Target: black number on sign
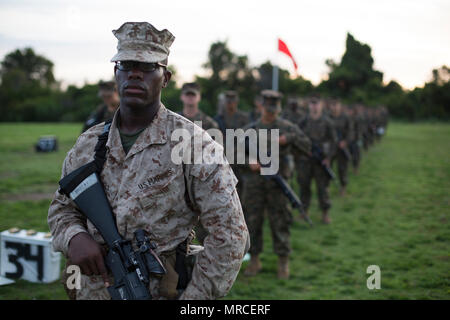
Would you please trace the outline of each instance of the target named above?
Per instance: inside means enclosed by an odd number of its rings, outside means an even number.
[[[44,263],[43,258],[43,246],[37,246],[38,252],[34,255],[31,254],[31,248],[30,244],[19,243],[6,241],[5,244],[5,248],[16,249],[16,254],[8,254],[8,261],[16,266],[16,272],[6,272],[5,276],[9,278],[18,278],[22,277],[24,271],[22,264],[17,260],[21,257],[28,261],[35,261],[37,265],[38,280],[42,282],[43,276],[43,267]]]
[[[11,242],[6,241],[5,244],[5,248],[17,249],[16,250],[16,254],[9,254],[8,257],[8,261],[16,266],[16,272],[6,272],[5,275],[7,278],[11,278],[15,279],[20,278],[23,274],[23,267],[21,263],[17,261],[22,255],[23,247],[21,243]]]

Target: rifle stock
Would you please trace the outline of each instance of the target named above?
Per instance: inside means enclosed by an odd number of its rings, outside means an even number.
[[[107,244],[109,249],[105,261],[106,265],[112,273],[115,284],[107,288],[113,300],[148,300],[152,298],[148,287],[150,274],[160,276],[166,272],[161,262],[152,249],[154,248],[147,238],[142,238],[143,229],[136,231],[134,236],[139,237],[138,242],[139,250],[135,252],[132,247],[131,242],[122,238],[117,229],[113,214],[97,172],[95,164],[90,162],[69,174],[60,180],[60,192],[72,199],[86,217],[90,220],[100,233]]]

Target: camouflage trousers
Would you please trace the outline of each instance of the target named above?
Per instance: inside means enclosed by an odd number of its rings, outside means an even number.
[[[313,160],[309,159],[301,159],[297,164],[297,178],[301,193],[301,200],[306,211],[309,208],[311,199],[311,184],[314,177],[316,185],[319,203],[321,210],[328,210],[331,206],[331,202],[328,189],[330,179],[329,179],[324,170],[320,165]]]
[[[252,174],[247,177],[244,187],[243,201],[246,211],[246,221],[250,235],[250,241],[251,245],[249,251],[250,255],[259,255],[263,250],[263,226],[265,211],[268,217],[271,230],[274,252],[279,256],[287,256],[291,253],[290,236],[290,227],[293,221],[292,215],[288,201],[274,181],[268,179],[258,174]]]
[[[348,167],[349,161],[341,150],[338,150],[336,154],[333,158],[331,163],[332,167],[336,161],[337,162],[337,166],[340,185],[345,187],[348,183]]]
[[[352,165],[355,169],[359,168],[360,161],[361,157],[361,151],[357,141],[352,141],[349,146],[349,150],[351,154],[352,158]]]

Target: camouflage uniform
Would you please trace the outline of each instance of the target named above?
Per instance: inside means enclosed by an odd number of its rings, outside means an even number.
[[[351,162],[352,160],[352,165],[354,169],[358,169],[359,167],[360,162],[361,158],[361,151],[359,143],[360,143],[362,135],[362,125],[360,117],[357,114],[355,109],[352,114],[349,118],[352,128],[353,133],[352,138],[348,147],[352,157]]]
[[[101,176],[107,197],[112,207],[120,234],[125,238],[134,242],[133,231],[142,228],[149,232],[151,238],[157,245],[157,253],[163,256],[172,251],[188,237],[198,218],[210,234],[204,241],[205,249],[198,257],[192,276],[192,280],[180,299],[212,299],[222,297],[228,292],[238,273],[248,239],[248,233],[235,187],[237,181],[227,162],[223,164],[194,164],[178,165],[171,161],[171,152],[177,142],[170,141],[171,133],[178,128],[184,128],[193,134],[194,128],[192,123],[161,106],[151,125],[140,135],[128,154],[124,154],[116,124],[117,113],[111,128],[109,137],[106,145],[109,151]],[[87,232],[99,243],[105,243],[93,224],[81,214],[70,199],[56,192],[49,209],[48,222],[54,238],[53,242],[54,250],[63,252],[67,256],[69,242],[73,236],[81,232]],[[101,124],[92,128],[80,136],[75,145],[68,153],[63,166],[62,177],[93,159],[97,136],[104,130]],[[110,297],[99,276],[90,276],[82,275],[82,289],[77,291],[77,299],[109,299]],[[208,153],[215,148],[222,148],[207,135],[203,134],[203,151]],[[155,299],[163,298],[159,291],[159,279],[152,278],[150,286],[151,294]],[[196,202],[191,204],[186,200],[189,193]]]
[[[369,122],[367,114],[365,110],[365,108],[359,108],[357,114],[357,120],[360,126],[361,137],[362,143],[364,150],[368,151],[370,137],[369,136]]]
[[[111,111],[106,104],[107,103],[102,103],[97,107],[95,111],[90,114],[83,127],[82,132],[84,132],[93,126],[106,121],[112,119],[118,107],[118,103]],[[111,81],[103,82],[105,81],[100,81],[98,85],[99,87],[99,95],[103,100],[103,95],[112,95],[117,94],[117,89],[115,83]]]
[[[298,164],[297,162],[298,181],[301,191],[301,200],[306,210],[309,209],[311,197],[311,183],[313,178],[315,178],[320,208],[323,210],[328,210],[331,206],[328,189],[329,179],[321,165],[311,158],[304,155],[302,155]],[[337,141],[337,137],[331,120],[326,116],[322,114],[321,118],[314,120],[308,116],[306,117],[301,126],[301,128],[306,135],[310,138],[312,143],[319,145],[329,160],[334,153]]]
[[[290,226],[292,222],[292,215],[289,206],[289,201],[275,182],[253,171],[249,176],[244,186],[243,201],[245,205],[247,224],[249,229],[252,245],[249,251],[252,256],[261,253],[263,249],[263,232],[264,211],[266,208],[271,228],[274,251],[278,256],[288,256],[291,251],[290,240]],[[279,172],[287,179],[290,175],[290,171],[287,164],[284,160],[287,155],[291,154],[293,148],[306,153],[310,152],[310,141],[297,126],[284,119],[278,118],[271,125],[263,124],[259,119],[255,124],[247,126],[246,129],[250,128],[261,129],[279,129],[279,136],[285,135],[289,144],[280,147],[279,153],[280,159],[280,165]],[[268,134],[268,150],[270,150],[270,134]]]
[[[282,112],[280,116],[280,117],[285,119],[299,126],[305,118],[307,114],[305,110],[299,107],[295,108],[295,109],[287,107],[285,107]]]
[[[226,151],[226,129],[241,129],[245,127],[249,122],[249,114],[245,112],[240,110],[236,110],[236,112],[229,116],[225,110],[223,115],[219,115],[215,117],[220,129],[224,136],[223,144]],[[237,186],[238,192],[239,197],[242,198],[242,193],[244,182],[246,175],[245,169],[240,167],[236,163],[236,157],[231,165],[231,166],[235,174],[239,181]],[[231,155],[231,157],[235,157],[235,154],[233,155],[226,154],[229,160]]]
[[[115,114],[106,144],[106,158],[100,176],[119,231],[122,237],[136,245],[133,233],[138,229],[145,229],[156,246],[155,250],[168,271],[161,279],[151,277],[149,287],[153,299],[168,299],[178,297],[176,286],[178,279],[175,269],[176,249],[181,243],[192,240],[192,229],[199,220],[209,233],[204,242],[204,250],[197,254],[191,280],[179,299],[212,299],[223,297],[230,289],[236,278],[244,255],[249,245],[249,237],[240,202],[235,188],[237,181],[223,153],[223,148],[201,129],[185,118],[167,109],[161,103],[156,114],[149,125],[137,138],[128,153],[124,152],[117,124],[121,108]],[[119,40],[117,53],[111,61],[134,61],[148,63],[167,63],[167,56],[174,37],[167,29],[160,31],[146,22],[128,22],[112,32]],[[93,225],[66,196],[56,192],[49,208],[48,223],[53,236],[53,246],[56,251],[61,251],[67,258],[70,240],[79,233],[87,233],[100,244],[104,246],[104,240]],[[62,177],[93,160],[98,137],[103,131],[104,126],[100,123],[79,136],[75,145],[68,153],[63,164]],[[76,299],[111,299],[100,276],[81,275],[81,290],[76,290]],[[179,151],[179,139],[172,141],[172,135],[176,129],[186,130],[191,136],[191,158],[201,155],[201,159],[187,163],[177,163],[171,154],[176,146]],[[193,144],[197,141],[201,142],[198,147]]]
[[[192,122],[197,121],[201,121],[202,123],[202,129],[207,130],[213,128],[218,129],[218,125],[217,122],[207,115],[200,110],[199,110],[193,118],[185,116],[182,112],[181,115],[182,115]],[[199,223],[195,228],[195,232],[197,240],[202,244],[204,243],[204,240],[208,234],[205,228]]]
[[[332,115],[331,117],[337,136],[338,140],[338,144],[342,141],[346,141],[346,152],[337,145],[335,149],[336,152],[332,158],[332,163],[337,161],[338,173],[341,186],[345,187],[348,183],[348,179],[347,174],[348,164],[351,159],[351,155],[348,147],[353,139],[354,134],[352,124],[349,117],[342,111],[339,116]],[[349,156],[349,159],[346,157]]]
[[[218,129],[219,127],[216,121],[212,118],[200,110],[198,110],[198,112],[196,114],[193,118],[189,117],[188,117],[182,113],[180,114],[185,117],[189,120],[193,122],[196,121],[201,121],[202,123],[202,129],[206,130],[205,131],[212,128]]]

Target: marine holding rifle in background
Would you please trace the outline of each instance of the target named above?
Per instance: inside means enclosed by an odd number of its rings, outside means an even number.
[[[331,221],[329,215],[329,211],[331,204],[328,188],[330,180],[334,178],[330,166],[330,160],[335,151],[337,140],[337,136],[331,120],[323,114],[323,108],[324,102],[316,95],[309,98],[309,113],[303,121],[300,127],[307,136],[311,139],[313,156],[309,157],[305,155],[300,156],[300,160],[298,174],[298,180],[300,187],[301,199],[306,211],[309,208],[311,199],[311,187],[312,179],[315,179],[317,190],[320,209],[322,210],[322,222],[328,225]]]
[[[292,221],[292,214],[289,207],[289,200],[277,184],[275,180],[261,174],[261,162],[257,158],[258,163],[253,164],[246,161],[252,172],[248,177],[244,185],[243,200],[246,210],[246,217],[252,244],[250,250],[251,260],[244,273],[247,277],[255,275],[263,268],[259,256],[263,249],[263,224],[265,211],[266,209],[272,233],[274,252],[279,256],[278,269],[278,277],[284,279],[289,278],[289,255],[291,251],[290,240],[290,228]],[[279,166],[278,172],[286,181],[291,175],[290,168],[284,160],[291,153],[294,148],[306,154],[310,154],[311,142],[296,125],[278,116],[281,111],[281,95],[278,91],[264,90],[262,94],[264,100],[261,118],[245,127],[245,131],[252,128],[256,130],[259,148],[264,145],[260,139],[259,130],[264,129],[268,130],[266,145],[268,149],[261,152],[266,155],[268,150],[272,150],[272,130],[279,129],[279,152],[278,156]]]
[[[248,233],[236,189],[237,180],[223,154],[220,163],[210,161],[198,163],[184,161],[179,164],[172,160],[172,151],[179,141],[171,141],[172,133],[177,129],[186,129],[193,139],[195,126],[189,120],[167,109],[161,102],[161,91],[167,86],[172,74],[167,68],[169,49],[175,37],[166,29],[160,31],[147,22],[127,22],[113,32],[118,40],[118,51],[111,61],[115,63],[114,72],[120,96],[120,107],[115,114],[110,126],[102,123],[91,128],[80,136],[63,163],[62,178],[93,160],[97,143],[103,144],[104,155],[98,176],[101,181],[120,236],[128,243],[143,250],[142,244],[147,237],[165,270],[163,275],[151,277],[147,287],[150,297],[154,299],[213,299],[223,297],[230,289],[236,278],[249,243]],[[70,264],[78,265],[81,269],[81,289],[67,291],[72,299],[111,299],[109,286],[117,287],[117,280],[105,266],[104,259],[105,251],[116,250],[127,272],[137,271],[131,251],[121,251],[123,241],[117,242],[115,247],[105,245],[105,238],[74,202],[78,195],[75,191],[71,195],[56,193],[49,209],[48,221],[53,237],[54,250],[63,252]],[[198,252],[188,283],[180,284],[181,275],[187,272],[181,259],[189,254],[190,243],[193,237],[192,228],[200,221],[209,234],[204,241],[204,249]],[[204,158],[209,158],[222,147],[208,135],[204,133],[201,147]],[[108,134],[104,140],[97,138],[104,130]],[[123,291],[114,291],[123,298]],[[144,234],[140,233],[134,235],[137,230],[144,230]],[[140,278],[142,274],[134,272]]]
[[[335,162],[337,162],[339,180],[340,184],[340,193],[343,197],[346,193],[346,187],[348,183],[348,166],[352,158],[349,147],[353,139],[354,131],[351,120],[343,110],[343,106],[339,100],[332,99],[330,102],[330,106],[331,110],[330,117],[332,121],[337,135],[338,141],[337,148],[335,148],[335,154],[333,155],[331,165]]]
[[[99,89],[98,96],[102,99],[103,103],[97,107],[97,109],[89,116],[84,125],[82,132],[84,132],[93,126],[113,118],[114,114],[119,106],[119,97],[115,81],[100,81],[98,85]]]

